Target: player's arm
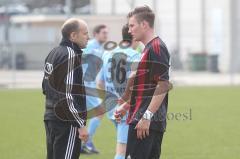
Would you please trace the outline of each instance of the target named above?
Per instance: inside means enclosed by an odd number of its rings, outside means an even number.
[[[158,110],[162,103],[167,93],[171,87],[171,86],[168,81],[159,81],[156,88],[154,92],[154,94],[151,101],[149,107],[148,105],[147,111],[150,111],[149,117],[150,115],[150,117]],[[151,116],[150,114],[152,114]]]
[[[136,55],[132,57],[131,62],[132,60],[131,68],[131,72],[128,78],[127,84],[126,85],[125,92],[123,94],[122,99],[124,102],[128,102],[129,103],[131,96],[133,88],[134,82],[135,76],[136,78],[137,69],[140,58],[140,54],[137,53]]]
[[[75,82],[78,77],[79,79],[79,75],[74,69],[78,66],[75,66],[75,58],[74,51],[69,49],[68,60],[68,68],[66,80],[66,98],[68,106],[68,108],[72,115],[75,120],[76,126],[80,128],[78,129],[79,133],[79,138],[85,141],[86,141],[88,137],[88,133],[86,127],[85,128],[86,122],[86,121],[80,117],[78,109],[79,110],[81,110],[79,103],[76,103],[75,96],[72,92],[76,89],[77,85],[74,85],[74,80]],[[80,112],[83,113],[87,113],[85,112]]]
[[[82,110],[81,109],[77,107],[81,107],[80,106],[79,104],[75,102],[75,95],[72,94],[73,90],[75,89],[76,85],[74,85],[74,82],[76,78],[79,78],[75,70],[74,72],[75,66],[75,56],[72,54],[75,54],[71,52],[70,54],[69,52],[68,63],[68,67],[66,81],[66,97],[69,111],[72,113],[72,117],[73,116],[78,127],[84,127],[85,125],[85,120],[80,117],[79,114],[78,110]]]
[[[151,121],[151,119],[156,111],[159,109],[167,93],[171,87],[171,86],[168,81],[159,81],[156,88],[154,92],[154,94],[150,103],[150,104],[147,109],[143,115],[143,117],[138,123],[135,129],[137,129],[137,137],[140,139],[142,139],[149,135],[149,129]]]
[[[128,111],[130,107],[130,101],[133,88],[134,82],[135,77],[136,77],[138,62],[133,62],[133,64],[131,66],[131,72],[128,78],[128,79],[125,90],[122,96],[118,101],[118,103],[120,106],[119,111],[121,110],[123,113],[124,114],[126,113],[123,111]]]
[[[129,77],[125,91],[123,94],[123,96],[119,99],[118,99],[117,103],[120,105],[114,113],[115,120],[118,122],[120,122],[122,118],[130,108],[130,101],[132,90],[133,85],[134,83],[134,79],[136,75],[136,73],[135,72],[131,72],[130,76]]]
[[[133,88],[134,82],[135,76],[136,78],[138,64],[140,59],[140,54],[136,56],[135,55],[133,62],[131,66],[131,72],[129,76],[125,90],[125,91],[122,96],[118,101],[119,107],[115,113],[114,115],[117,122],[120,122],[122,117],[124,116],[129,109],[130,108],[130,104],[131,96]]]
[[[134,79],[136,75],[136,73],[135,72],[131,72],[131,73],[127,82],[127,84],[124,92],[122,97],[121,97],[124,102],[129,102],[130,100],[131,95],[132,91],[132,88],[134,83]]]

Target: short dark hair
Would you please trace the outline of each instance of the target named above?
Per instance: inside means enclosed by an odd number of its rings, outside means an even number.
[[[74,19],[71,19],[67,21],[63,24],[61,32],[62,32],[62,37],[65,38],[69,39],[71,33],[74,32],[78,31],[80,29],[80,25],[78,20]]]
[[[100,33],[101,30],[107,27],[105,24],[101,24],[96,26],[95,26],[93,30],[93,34],[97,34]]]
[[[133,38],[131,34],[129,33],[129,29],[128,24],[125,24],[122,29],[122,39],[123,41],[127,41],[131,42]]]
[[[151,8],[145,5],[144,6],[138,7],[137,7],[132,11],[129,13],[127,17],[129,18],[133,16],[135,16],[137,20],[139,23],[145,20],[146,21],[148,22],[150,27],[153,28],[154,26],[155,15],[151,9]]]

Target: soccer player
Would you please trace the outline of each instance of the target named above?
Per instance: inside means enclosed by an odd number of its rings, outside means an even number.
[[[81,62],[82,48],[85,48],[89,39],[87,25],[83,20],[71,18],[65,22],[62,27],[62,40],[59,46],[53,49],[45,59],[45,65],[44,76],[42,84],[43,93],[46,99],[45,104],[46,109],[45,110],[44,120],[47,140],[47,159],[79,159],[80,154],[81,140],[86,141],[88,137],[88,133],[86,127],[86,107],[85,90],[82,78],[82,71]]]
[[[115,101],[122,96],[126,86],[127,80],[130,74],[131,70],[137,63],[140,59],[140,53],[134,50],[138,46],[138,42],[134,41],[130,33],[128,33],[128,26],[124,25],[122,29],[122,41],[118,47],[111,51],[106,51],[102,57],[103,61],[103,66],[99,74],[98,79],[98,85],[99,89],[102,89],[106,91],[105,98],[105,106],[108,111],[108,115],[109,119],[113,122],[116,128],[117,132],[117,142],[115,159],[124,159],[126,151],[126,147],[128,131],[128,126],[126,122],[126,116],[118,123],[115,121],[114,114],[116,106],[117,106]]]
[[[87,97],[86,95],[87,110],[89,111],[95,109],[100,106],[101,102],[99,98],[98,97],[98,93],[96,89],[96,77],[100,70],[102,66],[102,62],[101,58],[104,51],[103,44],[107,41],[108,35],[108,29],[106,25],[102,24],[96,26],[93,30],[93,32],[94,38],[88,42],[87,47],[84,49],[83,58],[84,82],[86,87]],[[96,113],[96,117],[91,118],[88,126],[89,138],[87,142],[83,144],[81,152],[90,154],[93,153],[99,153],[92,141],[95,133],[100,124],[103,115]],[[91,89],[92,91],[89,90]],[[87,93],[90,92],[92,93]]]
[[[127,142],[126,159],[130,158],[133,159],[156,159],[160,158],[162,140],[164,132],[166,128],[166,116],[168,104],[168,90],[171,88],[169,82],[169,53],[165,44],[159,37],[154,34],[154,22],[155,16],[152,10],[147,6],[141,6],[143,7],[138,7],[128,14],[129,33],[131,33],[134,40],[140,40],[145,46],[137,70],[136,74],[129,79],[126,90],[119,103],[129,102],[131,107],[126,107],[126,105],[122,105],[115,114],[116,120],[121,119],[121,115],[125,113],[127,108],[129,108],[129,113],[127,121],[129,124],[128,140]]]

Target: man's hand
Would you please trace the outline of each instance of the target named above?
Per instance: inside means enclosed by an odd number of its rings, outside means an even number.
[[[78,128],[79,137],[82,141],[86,142],[88,139],[88,135],[89,137],[87,129],[85,128],[87,127],[81,127],[83,128]]]
[[[149,129],[151,121],[150,120],[142,119],[138,122],[138,123],[135,128],[137,131],[137,138],[142,140],[143,139],[148,136],[149,136]]]
[[[120,123],[122,118],[126,113],[126,111],[123,107],[119,106],[114,113],[114,116],[117,123]]]
[[[118,99],[117,103],[120,105],[116,110],[114,113],[115,120],[119,123],[120,123],[123,116],[125,116],[129,108],[129,104],[126,102],[121,98],[119,99]]]

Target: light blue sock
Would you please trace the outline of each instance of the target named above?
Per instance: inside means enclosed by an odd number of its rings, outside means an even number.
[[[91,142],[93,137],[95,133],[97,128],[99,127],[100,123],[101,120],[97,117],[95,117],[91,119],[90,120],[88,127],[89,138],[88,142]]]
[[[117,156],[116,154],[114,159],[125,159],[125,156],[119,155],[117,153]]]

